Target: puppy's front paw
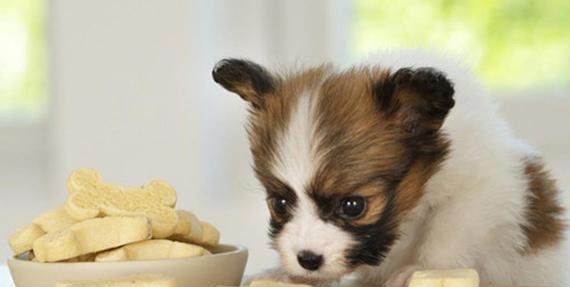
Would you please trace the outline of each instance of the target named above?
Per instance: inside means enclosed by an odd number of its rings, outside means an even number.
[[[260,273],[254,275],[248,276],[243,280],[241,286],[247,286],[253,281],[262,280],[266,280],[277,281],[287,283],[293,283],[291,279],[286,273],[285,271],[279,268],[276,268],[272,269],[268,269]]]
[[[408,286],[409,282],[410,279],[414,272],[420,270],[422,266],[416,265],[410,265],[402,268],[390,276],[390,277],[386,282],[384,286],[387,287],[404,287]]]

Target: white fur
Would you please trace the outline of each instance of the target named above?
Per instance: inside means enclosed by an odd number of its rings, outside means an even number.
[[[292,214],[292,220],[287,223],[276,239],[278,249],[284,267],[290,274],[298,276],[321,277],[327,277],[338,276],[346,272],[343,253],[347,246],[353,245],[352,238],[335,225],[323,222],[318,216],[316,207],[311,199],[306,195],[306,188],[313,176],[321,161],[322,151],[316,149],[320,139],[315,126],[317,120],[315,110],[317,96],[308,92],[299,96],[286,129],[280,138],[273,167],[273,173],[292,188],[295,192],[298,200],[297,205]],[[309,272],[301,267],[297,261],[297,254],[303,250],[308,250],[323,256],[324,262],[318,273]]]
[[[309,183],[316,169],[319,165],[320,157],[318,153],[317,148],[320,139],[317,133],[316,126],[316,114],[314,109],[316,105],[316,97],[308,92],[300,95],[295,106],[292,111],[290,120],[285,131],[279,139],[272,172],[279,178],[288,184],[297,193],[304,193],[305,185]]]
[[[311,200],[305,195],[299,194],[298,206],[294,213],[291,221],[287,223],[277,238],[277,244],[283,266],[289,273],[295,276],[302,276],[318,278],[333,278],[343,275],[347,272],[344,251],[350,246],[355,245],[351,236],[336,226],[330,223],[326,223],[320,219],[316,213],[316,208]],[[297,253],[303,250],[308,250],[323,256],[324,260],[323,266],[316,272],[309,272],[299,265],[297,261]]]
[[[501,116],[493,99],[487,96],[481,86],[471,74],[448,60],[418,51],[405,51],[374,56],[366,62],[394,69],[411,66],[419,67],[428,66],[444,71],[455,85],[455,105],[442,128],[452,140],[451,154],[440,170],[427,184],[425,196],[402,228],[404,236],[394,247],[379,267],[365,267],[360,270],[361,275],[370,281],[383,282],[398,274],[398,270],[414,264],[426,268],[456,268],[467,267],[477,269],[483,283],[491,282],[518,285],[565,286],[561,263],[568,258],[562,245],[530,255],[522,255],[516,250],[527,243],[519,226],[525,223],[524,213],[525,209],[527,182],[523,175],[521,160],[525,155],[531,155],[535,152],[513,136],[509,128]]]

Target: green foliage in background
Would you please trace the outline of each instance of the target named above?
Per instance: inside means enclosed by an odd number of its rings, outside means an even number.
[[[378,49],[408,47],[426,47],[443,51],[462,58],[468,64],[473,65],[475,69],[492,88],[520,89],[570,85],[570,0],[397,0],[355,0],[355,14],[353,30],[353,50],[355,56],[361,56]]]
[[[40,116],[46,105],[46,83],[44,29],[44,0],[0,0],[0,122],[9,119],[33,119]]]

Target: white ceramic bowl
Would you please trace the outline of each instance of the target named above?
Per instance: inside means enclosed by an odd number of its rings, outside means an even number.
[[[65,281],[99,280],[126,276],[143,273],[161,274],[175,279],[178,287],[195,287],[240,286],[248,255],[246,247],[230,245],[220,245],[213,250],[214,255],[184,259],[136,261],[110,262],[48,263],[39,263],[13,258],[8,261],[9,268],[15,283],[16,287],[52,287],[56,282]]]

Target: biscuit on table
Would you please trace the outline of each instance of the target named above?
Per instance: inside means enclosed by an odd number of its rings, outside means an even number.
[[[313,286],[302,284],[295,284],[279,282],[267,280],[255,280],[257,281],[252,281],[249,286],[250,287],[311,287]]]
[[[472,269],[451,269],[449,270],[424,270],[415,272],[411,278],[408,287],[479,287],[479,278],[477,272]]]

